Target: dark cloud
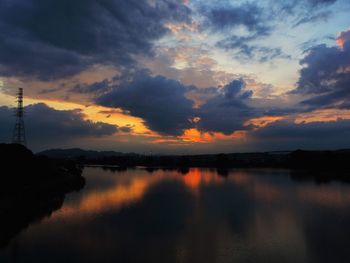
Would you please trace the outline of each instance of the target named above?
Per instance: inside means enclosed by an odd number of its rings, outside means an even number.
[[[37,77],[41,79],[52,79],[74,74],[79,72],[94,64],[128,65],[133,62],[132,56],[140,54],[151,54],[153,41],[159,39],[167,33],[164,23],[171,21],[188,22],[190,11],[180,0],[162,0],[158,1],[136,0],[111,0],[15,0],[9,1],[5,0],[0,2],[0,75],[15,76]]]
[[[268,35],[271,29],[267,23],[266,17],[264,17],[263,9],[257,5],[248,3],[240,6],[226,6],[213,8],[205,11],[205,13],[208,19],[208,25],[216,31],[220,31],[229,30],[240,26],[244,26],[248,32],[252,32],[258,35]]]
[[[273,123],[265,127],[252,132],[251,136],[256,139],[257,147],[270,150],[279,150],[283,149],[288,150],[294,150],[298,148],[309,149],[336,149],[350,147],[350,120],[339,119],[338,121],[303,123],[297,124],[291,121],[284,120]]]
[[[317,24],[326,23],[333,16],[338,14],[339,12],[343,12],[349,5],[348,1],[340,0],[290,0],[288,1],[271,1],[273,6],[277,6],[273,13],[273,18],[278,24],[280,20],[291,19],[289,20],[293,21],[291,27],[294,28],[303,25]],[[333,5],[337,2],[343,3],[341,9],[335,5]]]
[[[234,5],[230,2],[226,1],[222,3],[215,2],[215,4],[207,3],[201,4],[201,11],[206,18],[203,28],[216,33],[222,33],[221,40],[217,42],[217,46],[228,51],[233,51],[234,58],[244,61],[251,61],[266,62],[278,58],[290,59],[290,56],[284,53],[281,48],[277,46],[273,47],[259,44],[257,41],[270,36],[281,20],[288,19],[294,21],[294,27],[304,24],[314,23],[321,21],[327,21],[332,14],[328,7],[338,0],[301,0],[279,1],[265,0],[267,1],[258,1],[254,2]]]
[[[39,90],[39,94],[47,94],[54,93],[61,90],[62,87],[61,86],[56,88],[42,89],[40,92]]]
[[[307,95],[311,98],[305,100],[301,103],[312,108],[332,107],[339,108],[349,107],[350,99],[350,92],[349,88],[350,84],[350,41],[345,38],[337,39],[341,47],[328,47],[325,45],[320,45],[312,48],[301,62],[304,67],[300,72],[300,76],[297,88],[293,93]]]
[[[119,131],[125,133],[129,133],[133,131],[133,126],[131,125],[126,125],[128,126],[118,127]]]
[[[307,16],[301,18],[293,27],[296,27],[305,24],[311,23],[315,23],[321,21],[325,21],[326,23],[332,14],[330,11],[323,11],[315,14],[311,14]]]
[[[334,4],[340,0],[290,0],[288,1],[280,1],[280,2],[276,4],[280,6],[276,10],[279,11],[281,15],[295,15],[300,17],[298,18],[312,16],[315,11],[317,12],[322,9],[326,8]]]
[[[30,144],[39,144],[43,142],[52,142],[52,143],[65,141],[76,140],[93,137],[99,137],[111,135],[119,131],[125,132],[124,128],[129,128],[127,127],[120,127],[100,122],[93,122],[85,119],[85,117],[80,110],[66,110],[62,111],[51,108],[44,104],[43,103],[31,105],[25,108],[25,123],[27,138]],[[0,107],[0,141],[7,142],[11,140],[12,129],[14,126],[14,109],[6,107]]]
[[[201,131],[210,132],[220,132],[228,135],[238,130],[245,129],[243,125],[245,121],[252,117],[256,116],[256,111],[246,103],[248,99],[250,99],[252,95],[252,91],[245,91],[245,82],[241,79],[233,81],[221,89],[218,89],[216,95],[210,99],[198,109],[198,117],[200,117],[200,122],[198,123],[198,127]]]
[[[193,102],[184,96],[188,88],[177,81],[168,79],[161,76],[151,76],[149,72],[145,70],[143,71],[138,71],[128,77],[124,76],[120,81],[119,85],[112,87],[110,91],[101,96],[96,99],[97,104],[110,107],[120,108],[134,116],[142,118],[147,126],[152,130],[167,135],[181,135],[183,131],[191,126],[190,119],[194,117]]]
[[[278,47],[263,46],[253,42],[270,35],[273,30],[273,19],[270,17],[274,17],[273,12],[256,4],[248,3],[238,6],[224,6],[208,8],[208,11],[205,12],[208,20],[207,26],[216,32],[221,32],[225,34],[225,37],[216,43],[217,47],[230,51],[234,51],[233,57],[244,61],[253,61],[266,62],[279,57],[282,58],[289,58],[289,56],[285,55],[282,50]],[[243,26],[247,32],[245,34],[233,33],[232,29],[238,29]]]
[[[305,52],[309,51],[310,50],[314,47],[320,44],[320,43],[324,43],[325,39],[327,41],[331,41],[333,44],[336,39],[334,36],[335,35],[324,35],[324,36],[313,38],[300,44],[299,47]]]
[[[250,45],[248,43],[257,39],[259,37],[255,35],[253,35],[241,37],[233,35],[218,42],[217,45],[218,46],[225,49],[234,49],[238,48],[243,49],[250,49]],[[245,52],[250,55],[251,55],[250,52]]]
[[[267,62],[272,60],[276,58],[291,58],[283,52],[281,48],[268,47],[256,45],[250,43],[260,37],[256,35],[252,35],[250,36],[242,37],[236,36],[232,36],[224,39],[218,42],[217,46],[226,50],[238,50],[233,56],[238,59],[247,61],[252,59],[261,62]]]
[[[175,136],[182,135],[184,130],[196,127],[201,131],[210,132],[221,132],[226,134],[230,134],[237,130],[243,129],[244,123],[247,119],[257,115],[257,110],[247,105],[247,101],[252,97],[252,91],[246,91],[244,80],[238,79],[221,88],[198,88],[194,86],[185,86],[177,81],[168,79],[161,76],[151,76],[147,70],[142,71],[138,71],[131,76],[127,77],[123,75],[125,79],[121,81],[119,85],[113,86],[110,91],[97,98],[95,103],[108,107],[120,108],[133,116],[139,117],[143,119],[147,127],[154,131],[167,135]],[[196,108],[194,102],[188,98],[189,93],[193,97],[205,97],[206,102]],[[192,121],[197,117],[201,121]]]
[[[107,91],[108,88],[111,83],[109,80],[105,79],[105,80],[88,85],[89,84],[78,84],[74,86],[74,87],[70,89],[71,92],[80,93],[96,93],[96,94]]]
[[[338,1],[336,0],[307,0],[310,4],[314,6],[323,5],[330,5],[335,3],[336,2]]]

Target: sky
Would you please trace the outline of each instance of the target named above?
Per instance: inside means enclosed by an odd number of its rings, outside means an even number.
[[[35,151],[53,148],[79,148],[153,154],[188,154],[308,149],[312,150],[350,148],[350,9],[350,2],[346,0],[278,0],[245,1],[235,0],[54,0],[0,0],[0,142],[10,142],[14,123],[15,93],[23,87],[25,95],[25,123],[28,147]]]

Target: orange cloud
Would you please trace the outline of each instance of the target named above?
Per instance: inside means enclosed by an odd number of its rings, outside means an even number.
[[[326,122],[335,121],[339,119],[350,119],[350,110],[330,109],[324,109],[322,110],[317,110],[309,113],[301,114],[296,118],[295,122],[298,124],[303,123],[322,122]]]
[[[235,131],[234,133],[230,135],[226,135],[221,133],[214,133],[214,135],[213,135],[216,140],[239,140],[246,139],[247,137],[248,132],[246,131]]]
[[[264,116],[262,117],[256,118],[248,120],[244,125],[247,126],[252,126],[256,128],[262,128],[267,126],[270,124],[284,119],[284,117],[280,116]]]
[[[186,142],[197,143],[208,143],[213,141],[213,139],[211,135],[207,133],[202,133],[196,129],[187,129],[189,130],[185,130],[184,135],[183,135],[179,138]]]
[[[350,41],[350,29],[346,31],[344,31],[339,33],[337,38],[337,42],[339,46],[339,47],[343,48],[345,43],[345,42]]]
[[[57,110],[72,110],[79,109],[84,115],[84,120],[90,120],[94,122],[103,122],[109,124],[121,126],[129,126],[133,128],[133,132],[139,134],[145,134],[150,133],[149,129],[145,126],[143,120],[139,118],[131,116],[122,112],[121,110],[117,109],[113,109],[106,107],[94,105],[89,105],[87,106],[79,103],[63,101],[58,100],[54,99],[41,99],[25,98],[25,105],[40,103],[44,103],[48,105],[48,106]]]
[[[163,143],[168,144],[174,146],[178,145],[197,144],[203,144],[212,143],[216,141],[235,140],[242,140],[247,138],[247,131],[237,131],[230,135],[226,135],[221,133],[215,132],[211,133],[207,132],[202,132],[195,128],[185,130],[183,135],[177,137],[163,138],[157,139],[151,142],[155,144]]]

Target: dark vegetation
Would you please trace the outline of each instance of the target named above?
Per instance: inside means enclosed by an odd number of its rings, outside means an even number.
[[[0,144],[1,171],[0,180],[0,248],[8,245],[12,238],[33,223],[39,221],[46,216],[50,216],[52,212],[58,209],[62,206],[66,193],[79,190],[84,186],[85,181],[81,174],[82,170],[73,160],[54,160],[44,156],[36,156],[29,150],[22,145],[6,144]]]
[[[340,150],[336,151],[296,151],[291,153],[286,167],[292,169],[291,175],[293,179],[301,181],[312,179],[320,183],[328,182],[335,179],[346,182],[350,182],[350,150]]]
[[[41,191],[58,192],[75,190],[81,188],[84,184],[84,180],[81,174],[82,170],[73,160],[63,159],[51,159],[45,156],[36,156],[29,150],[22,145],[8,144],[0,144],[0,157],[2,161],[2,167],[0,191],[0,195],[10,192],[34,189],[37,191]]]
[[[65,150],[50,150],[39,153],[38,156],[45,156],[60,160],[72,160],[84,165],[111,165],[123,167],[145,166],[148,167],[199,167],[232,168],[279,168],[323,170],[335,170],[350,171],[350,150],[326,151],[304,151],[300,150],[289,152],[277,152],[245,153],[216,154],[200,155],[150,155],[124,154],[117,152],[107,151],[109,152],[87,151],[79,149],[69,149]]]
[[[69,149],[65,150],[50,150],[37,154],[52,158],[72,160],[82,165],[95,165],[109,167],[115,167],[115,169],[124,169],[128,167],[144,166],[148,169],[153,169],[158,167],[180,169],[187,169],[191,167],[199,167],[216,168],[223,173],[229,168],[276,168],[291,169],[293,178],[297,180],[314,179],[322,182],[334,179],[346,181],[350,181],[350,150],[324,151],[304,151],[300,150],[289,152],[273,152],[251,153],[215,154],[203,155],[193,155],[175,156],[124,154],[117,152],[110,152],[86,151],[79,149]]]

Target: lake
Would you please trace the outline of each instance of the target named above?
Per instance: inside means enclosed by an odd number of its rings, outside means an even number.
[[[175,170],[149,169],[104,169],[96,167],[86,167],[83,174],[87,181],[84,189],[78,192],[67,194],[61,208],[29,225],[13,238],[7,246],[0,249],[0,262],[150,262],[154,263],[163,262],[252,262],[256,263],[263,262],[309,262],[350,262],[350,184],[339,182],[318,183],[311,180],[296,179],[291,171],[266,169],[248,170],[185,169]]]

